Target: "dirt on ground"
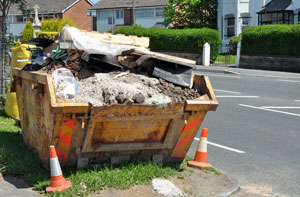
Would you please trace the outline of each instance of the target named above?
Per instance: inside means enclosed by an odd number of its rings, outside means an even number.
[[[202,170],[187,168],[187,170],[181,172],[175,176],[168,178],[174,185],[181,189],[186,197],[199,197],[197,196],[205,197],[218,196],[231,190],[234,186],[234,184],[226,175],[217,173],[209,172],[205,172]],[[99,197],[97,196],[106,197],[113,197],[117,196],[128,197],[141,197],[139,196],[148,197],[155,197],[159,196],[154,190],[151,185],[146,185],[134,186],[128,189],[124,190],[121,189],[107,188],[103,190],[98,193],[90,195],[90,197]]]

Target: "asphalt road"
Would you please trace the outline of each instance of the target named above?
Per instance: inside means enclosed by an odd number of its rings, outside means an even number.
[[[212,84],[216,95],[219,102],[219,106],[216,112],[208,112],[207,116],[202,124],[201,129],[204,127],[208,128],[208,161],[217,169],[235,178],[240,182],[242,189],[242,194],[247,194],[247,196],[300,196],[300,75],[290,74],[293,78],[289,78],[288,72],[281,76],[279,72],[274,72],[274,77],[257,77],[251,70],[251,75],[247,76],[247,70],[243,70],[244,75],[235,75],[219,73],[195,72],[198,74],[208,75]],[[189,156],[193,156],[197,145],[198,141],[194,140],[189,152]],[[197,137],[199,138],[201,132],[199,130]]]

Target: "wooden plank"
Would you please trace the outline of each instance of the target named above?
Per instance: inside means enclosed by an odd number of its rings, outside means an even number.
[[[148,48],[150,43],[150,39],[147,37],[146,37],[126,36],[122,34],[112,35],[111,33],[107,33],[91,32],[81,31],[81,32],[83,35],[84,36],[94,39],[101,42],[108,43],[116,44],[129,45],[135,46]],[[64,42],[70,42],[72,41],[71,38],[67,38]],[[63,47],[67,47],[67,45],[63,43]]]
[[[148,54],[153,56],[153,58],[154,58],[167,61],[177,63],[175,62],[188,64],[195,65],[196,63],[196,61],[191,60],[187,59],[174,56],[164,54],[156,52],[151,52]]]
[[[14,68],[13,71],[13,75],[17,76],[21,78],[26,79],[30,81],[32,81],[43,84],[47,84],[47,74],[43,74],[35,72],[30,72],[22,71],[22,70],[18,68]]]

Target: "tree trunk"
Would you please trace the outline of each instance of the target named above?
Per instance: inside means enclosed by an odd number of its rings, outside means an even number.
[[[2,16],[0,20],[0,26],[1,24],[0,33],[0,94],[4,94],[6,93],[6,89],[5,72],[5,62],[6,44],[6,40],[5,36],[6,32],[6,17],[4,17]]]

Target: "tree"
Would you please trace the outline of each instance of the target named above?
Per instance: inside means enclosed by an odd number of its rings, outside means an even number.
[[[164,24],[167,26],[171,24],[174,28],[201,28],[205,27],[215,29],[217,28],[217,16],[218,0],[169,0],[166,8],[164,13],[165,19]]]
[[[5,94],[5,63],[6,43],[6,39],[5,35],[7,30],[6,18],[8,14],[10,8],[12,4],[16,4],[23,13],[24,14],[28,13],[28,10],[26,6],[26,0],[0,0],[0,94]]]

